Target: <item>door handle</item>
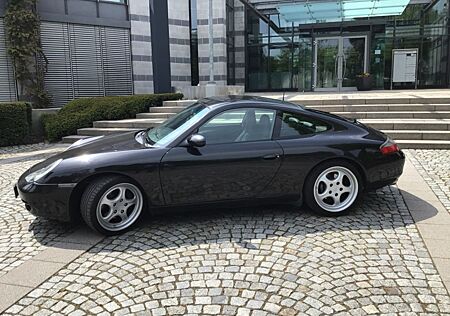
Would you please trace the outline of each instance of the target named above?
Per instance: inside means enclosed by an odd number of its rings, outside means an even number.
[[[281,156],[278,154],[268,154],[270,155],[263,156],[262,159],[267,160],[274,160],[279,158]]]

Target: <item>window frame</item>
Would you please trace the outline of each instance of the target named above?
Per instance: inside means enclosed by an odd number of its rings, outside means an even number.
[[[273,140],[282,140],[301,139],[310,137],[327,133],[333,131],[334,131],[334,125],[319,118],[316,118],[301,112],[292,111],[286,110],[277,110],[276,123],[275,121]],[[324,123],[325,124],[330,126],[330,129],[327,130],[322,132],[316,133],[318,132],[303,135],[299,134],[295,136],[291,136],[281,137],[281,129],[283,113],[287,113],[289,114],[303,116],[312,120],[316,120]]]
[[[274,111],[274,122],[272,125],[272,130],[270,136],[270,138],[262,140],[252,140],[248,141],[230,142],[208,144],[208,139],[206,139],[206,146],[221,145],[239,144],[250,143],[263,142],[270,141],[274,141],[275,131],[276,131],[278,118],[277,117],[279,111],[274,108],[258,106],[240,106],[242,107],[237,107],[229,109],[224,110],[214,114],[203,122],[198,125],[194,130],[194,134],[201,134],[199,130],[203,126],[220,115],[224,113],[229,111],[244,110],[252,109],[256,111],[259,110]]]

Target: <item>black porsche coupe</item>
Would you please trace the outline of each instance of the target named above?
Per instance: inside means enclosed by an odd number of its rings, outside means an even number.
[[[156,128],[116,135],[95,137],[76,142],[65,151],[33,166],[21,176],[14,189],[29,211],[37,216],[66,221],[75,220],[81,216],[90,227],[104,234],[117,234],[130,228],[144,212],[165,212],[168,208],[227,203],[282,201],[305,202],[312,210],[328,215],[344,214],[352,207],[364,191],[395,183],[403,171],[404,155],[395,142],[382,133],[358,122],[286,102],[256,97],[230,97],[221,98],[206,98],[188,107]]]

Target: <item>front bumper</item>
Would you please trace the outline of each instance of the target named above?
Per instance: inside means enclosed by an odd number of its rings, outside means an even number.
[[[20,198],[25,204],[26,209],[31,213],[36,216],[67,222],[72,220],[70,212],[69,203],[71,194],[75,185],[76,184],[49,184],[27,183],[22,183],[19,180],[19,183],[15,185],[14,190],[15,196]]]

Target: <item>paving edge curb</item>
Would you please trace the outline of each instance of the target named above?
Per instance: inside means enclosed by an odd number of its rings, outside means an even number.
[[[0,310],[0,314],[7,310],[11,306],[25,296],[60,270],[100,242],[106,237],[97,234],[85,227],[78,227],[74,232],[55,242],[49,243],[44,250],[7,273],[0,277]]]
[[[447,250],[450,243],[450,215],[447,210],[421,175],[413,164],[411,160],[407,157],[403,174],[398,181],[397,185],[408,209],[416,225],[417,229],[440,276],[448,292],[450,293],[450,251]]]

